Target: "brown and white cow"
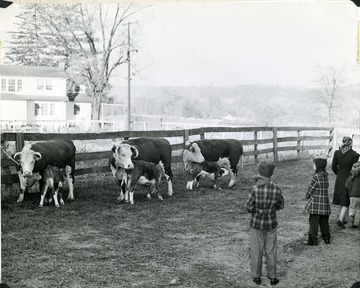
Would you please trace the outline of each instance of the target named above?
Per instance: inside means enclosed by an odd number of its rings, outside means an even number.
[[[213,189],[221,189],[218,182],[219,178],[227,174],[231,171],[230,162],[228,158],[220,158],[217,162],[207,161],[200,163],[189,161],[184,162],[186,174],[189,178],[187,183],[186,188],[193,191],[193,185],[198,186],[200,177],[208,177],[214,182]],[[188,153],[188,150],[184,150],[183,153]],[[187,159],[185,155],[183,155],[183,159]]]
[[[241,157],[243,153],[243,148],[241,144],[238,140],[232,139],[203,139],[188,143],[187,144],[184,149],[190,151],[184,155],[186,155],[186,159],[183,158],[185,164],[185,160],[199,163],[203,163],[205,161],[210,161],[215,162],[219,160],[219,158],[228,158],[230,162],[231,169],[230,170],[230,180],[229,187],[232,187],[235,183],[236,178],[238,170],[237,166]]]
[[[60,200],[60,204],[63,205],[65,204],[62,195],[62,190],[64,183],[64,178],[65,172],[64,170],[54,166],[48,165],[43,174],[43,180],[44,186],[42,191],[41,192],[41,198],[40,202],[39,207],[43,207],[46,194],[49,188],[51,191],[51,193],[53,197],[54,201],[56,207],[60,207],[59,202]]]
[[[171,164],[172,148],[170,144],[166,139],[151,137],[141,137],[122,141],[118,144],[112,148],[113,153],[112,156],[114,160],[110,159],[108,160],[115,162],[117,167],[121,167],[127,169],[131,169],[132,159],[141,160],[157,164],[161,161],[163,164],[165,172],[165,178],[168,184],[168,190],[167,194],[172,197],[173,191],[172,182],[173,176],[171,168]],[[114,177],[115,177],[113,168],[111,168],[113,172]]]
[[[156,194],[159,200],[164,200],[159,192],[159,187],[162,175],[165,175],[164,167],[162,163],[156,164],[147,161],[139,160],[133,160],[134,167],[131,169],[117,168],[115,174],[115,179],[118,181],[121,188],[119,200],[121,201],[125,200],[126,203],[134,204],[133,194],[135,189],[138,184],[146,187],[148,192],[147,195],[148,199],[151,199],[151,194]]]
[[[32,182],[35,173],[39,173],[40,192],[43,188],[43,174],[48,165],[50,165],[60,168],[66,168],[66,177],[69,188],[69,192],[68,199],[74,200],[74,196],[73,192],[74,188],[75,156],[76,149],[73,142],[67,139],[58,139],[56,140],[52,140],[25,145],[21,152],[18,152],[13,155],[14,160],[18,162],[18,172],[20,183],[20,194],[17,202],[22,202],[24,199],[24,194],[27,190],[30,181]]]

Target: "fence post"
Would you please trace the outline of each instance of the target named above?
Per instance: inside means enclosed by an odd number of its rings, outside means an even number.
[[[299,148],[297,151],[297,156],[299,159],[301,155],[301,151]],[[297,136],[298,138],[301,137],[301,131],[299,130],[297,130]],[[301,143],[302,141],[300,140],[297,141],[297,145],[300,149]]]
[[[337,140],[337,134],[333,127],[332,130],[331,129],[329,135],[333,137],[329,139],[329,146],[330,146],[328,150],[327,156],[330,157],[331,157],[332,151],[337,148],[335,148]],[[334,140],[335,137],[335,142]]]
[[[203,129],[201,129],[200,132],[200,139],[205,139],[205,133]]]
[[[274,153],[273,151],[274,155],[274,162],[277,163],[278,163],[278,154],[277,137],[277,131],[278,131],[276,127],[273,127],[273,145]]]
[[[255,142],[254,147],[254,153],[255,151],[254,156],[255,163],[259,162],[258,161],[258,157],[257,150],[258,145],[257,142]],[[254,131],[254,140],[257,141],[258,139],[258,131]]]
[[[185,144],[188,140],[189,142],[189,130],[185,129],[184,130],[183,143],[185,147]]]
[[[23,133],[16,133],[16,152],[20,152],[23,148],[25,146],[24,135]]]

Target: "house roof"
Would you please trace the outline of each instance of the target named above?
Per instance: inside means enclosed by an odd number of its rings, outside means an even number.
[[[67,96],[44,96],[26,95],[22,95],[11,93],[0,93],[0,100],[4,100],[23,101],[43,101],[56,102],[60,102],[64,101],[65,102],[69,102],[69,100]],[[83,102],[86,103],[90,103],[92,102],[92,98],[88,96],[83,94],[79,94],[75,99],[74,101],[75,103],[79,103]]]
[[[64,78],[67,76],[66,75],[63,68],[59,67],[55,67],[35,66],[29,66],[9,65],[0,65],[0,75],[7,76],[18,76],[39,77],[55,77]]]

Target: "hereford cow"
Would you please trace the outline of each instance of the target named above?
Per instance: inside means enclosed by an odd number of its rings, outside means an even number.
[[[59,199],[61,206],[65,204],[63,200],[62,194],[62,190],[64,181],[64,177],[65,173],[64,173],[63,169],[58,169],[60,168],[54,166],[48,165],[43,174],[43,179],[44,187],[42,191],[41,192],[41,198],[40,202],[39,207],[43,207],[46,194],[49,188],[50,190],[51,188],[51,193],[56,207],[60,207],[59,203]]]
[[[119,167],[127,169],[131,169],[132,159],[141,160],[157,164],[161,161],[163,163],[165,172],[165,177],[168,183],[168,195],[172,197],[173,191],[172,184],[172,180],[173,176],[171,168],[171,160],[172,148],[170,144],[166,139],[156,138],[134,138],[136,139],[125,140],[116,146],[115,145],[112,149],[113,152],[111,156],[113,160],[110,159],[110,162],[112,161]],[[115,176],[113,168],[111,168],[113,172],[114,178]],[[110,164],[110,168],[112,165]]]
[[[66,176],[69,188],[69,192],[68,199],[74,200],[73,188],[75,165],[75,155],[76,149],[72,141],[65,139],[58,139],[56,140],[52,140],[25,145],[21,152],[15,153],[12,157],[19,163],[18,168],[18,172],[21,190],[17,202],[22,202],[24,199],[24,193],[27,189],[29,184],[28,180],[33,178],[34,173],[39,173],[41,178],[39,181],[41,192],[43,188],[43,174],[48,165],[50,165],[60,168],[66,168]]]
[[[165,175],[164,167],[161,161],[157,165],[153,163],[141,160],[133,160],[134,167],[132,169],[116,168],[113,166],[116,170],[114,176],[117,181],[118,181],[121,188],[120,193],[120,197],[117,199],[123,202],[125,194],[125,202],[127,203],[134,204],[133,196],[135,188],[138,184],[142,185],[146,187],[148,192],[147,195],[148,199],[151,199],[151,194],[156,194],[160,200],[164,200],[159,192],[159,186],[162,176]]]
[[[217,162],[207,161],[200,163],[189,161],[185,161],[185,168],[186,174],[191,178],[188,180],[186,188],[192,190],[194,185],[199,186],[199,180],[201,176],[205,177],[206,176],[210,178],[214,183],[214,189],[221,189],[218,183],[219,178],[224,175],[226,175],[231,171],[230,162],[228,158],[220,158]],[[186,159],[185,153],[191,153],[187,150],[183,150],[183,159]]]
[[[241,144],[238,140],[232,139],[203,139],[188,143],[187,144],[184,149],[190,151],[186,155],[186,161],[190,161],[199,163],[203,163],[205,161],[210,161],[215,162],[219,160],[219,158],[229,158],[231,168],[230,173],[231,176],[230,179],[229,187],[232,187],[235,183],[236,178],[238,170],[237,166],[241,157],[243,153],[243,148]],[[183,157],[184,162],[185,164],[185,160]],[[183,155],[184,158],[184,152]]]

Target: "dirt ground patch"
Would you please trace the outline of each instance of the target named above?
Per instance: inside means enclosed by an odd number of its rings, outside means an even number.
[[[2,257],[3,279],[10,287],[72,287],[180,287],[260,287],[252,282],[249,265],[249,216],[244,207],[252,183],[251,178],[256,173],[256,165],[248,165],[241,170],[236,187],[231,189],[226,188],[230,178],[221,179],[222,190],[212,190],[209,180],[201,179],[200,188],[192,191],[185,190],[186,182],[181,168],[174,168],[174,197],[166,196],[167,184],[162,182],[161,190],[164,198],[162,202],[157,199],[148,200],[143,190],[136,194],[134,205],[121,204],[117,203],[118,189],[109,173],[77,177],[75,185],[75,201],[57,209],[52,206],[38,208],[39,195],[34,195],[21,204],[15,204],[16,198],[2,200]],[[339,211],[337,206],[332,206],[330,225],[332,237],[330,246],[321,241],[318,247],[304,246],[308,227],[308,215],[303,213],[305,191],[312,172],[312,164],[310,160],[281,161],[274,172],[274,181],[282,186],[285,199],[285,209],[279,212],[278,249],[278,277],[281,281],[276,287],[317,287],[350,288],[353,283],[360,280],[360,229],[339,229],[335,223]],[[271,287],[265,276],[266,271],[264,266],[262,287]],[[332,193],[335,176],[330,172],[330,198]]]

